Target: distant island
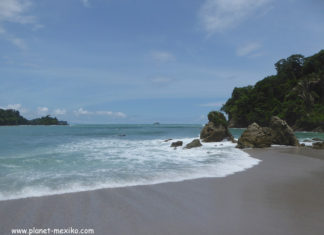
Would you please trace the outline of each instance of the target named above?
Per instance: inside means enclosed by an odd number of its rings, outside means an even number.
[[[272,116],[277,116],[285,120],[294,130],[301,131],[313,131],[324,132],[324,50],[312,56],[308,57],[298,54],[292,55],[286,59],[279,60],[275,65],[277,71],[277,75],[269,76],[258,82],[253,86],[248,86],[240,88],[233,88],[232,96],[223,106],[221,110],[228,114],[229,122],[229,127],[246,127],[252,123],[256,122],[263,126],[267,126]]]
[[[52,117],[48,115],[43,117],[30,120],[27,119],[20,115],[19,111],[10,109],[4,110],[5,109],[0,109],[0,126],[4,126],[23,125],[68,125],[68,122],[59,120],[55,117]]]

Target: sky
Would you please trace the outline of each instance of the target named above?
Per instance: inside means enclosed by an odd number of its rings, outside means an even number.
[[[311,55],[324,49],[324,1],[318,0],[154,0],[0,0],[0,107],[19,110],[22,115],[30,119],[46,115],[51,115],[73,123],[205,123],[208,112],[212,110],[219,110],[230,96],[234,87],[240,87],[254,84],[265,77],[276,73],[274,63],[293,54]]]

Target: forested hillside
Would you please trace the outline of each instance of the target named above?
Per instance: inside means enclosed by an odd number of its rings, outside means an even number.
[[[278,74],[265,78],[254,85],[240,88],[235,88],[232,93],[232,97],[224,104],[221,110],[228,114],[230,127],[246,127],[251,123],[256,122],[263,126],[267,126],[271,117],[275,115],[287,121],[295,130],[316,131],[324,131],[324,50],[312,56],[307,57],[297,54],[284,59],[279,60],[275,65]]]
[[[67,125],[69,124],[65,121],[60,121],[55,117],[51,117],[48,115],[44,117],[38,118],[32,120],[28,120],[22,116],[20,115],[19,111],[14,110],[10,109],[6,110],[4,109],[0,109],[0,126],[22,125]]]

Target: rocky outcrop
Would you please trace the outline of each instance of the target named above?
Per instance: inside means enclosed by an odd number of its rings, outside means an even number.
[[[257,123],[254,123],[248,126],[248,127],[242,134],[238,141],[237,147],[240,148],[259,148],[270,147],[272,142],[271,132],[269,128],[264,127],[260,127]]]
[[[284,145],[296,146],[300,146],[298,141],[294,134],[292,128],[283,120],[278,117],[273,116],[270,123],[270,127],[261,127],[256,123],[251,124],[243,133],[239,139],[237,147],[240,148],[258,148],[269,147],[273,144]]]
[[[181,141],[175,141],[177,142],[172,142],[170,147],[176,147],[174,148],[179,147],[183,145],[183,142]]]
[[[202,145],[199,139],[195,139],[184,147],[187,149],[189,149],[198,147],[202,146]]]
[[[316,142],[312,144],[312,147],[315,149],[324,149],[324,141],[320,142]]]
[[[272,140],[272,144],[285,145],[295,146],[299,146],[299,143],[291,127],[283,120],[276,116],[273,116],[271,119],[270,125]]]
[[[225,139],[230,140],[234,140],[233,136],[231,134],[228,129],[227,122],[224,115],[223,114],[219,112],[213,111],[208,114],[208,117],[209,121],[204,127],[201,131],[200,136],[200,140],[201,138],[203,142],[217,142],[221,141]]]

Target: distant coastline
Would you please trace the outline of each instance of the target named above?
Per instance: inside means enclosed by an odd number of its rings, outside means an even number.
[[[29,120],[24,117],[20,115],[19,111],[11,109],[0,109],[0,126],[7,126],[28,125],[68,125],[67,121],[58,120],[56,117],[52,117],[49,115],[42,117],[30,120]]]

